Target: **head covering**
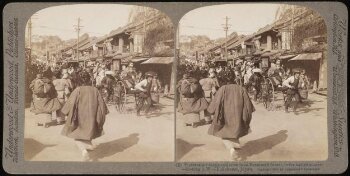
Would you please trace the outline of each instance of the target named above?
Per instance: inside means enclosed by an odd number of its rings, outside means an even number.
[[[184,73],[186,74],[183,74],[183,78],[185,79],[189,78],[189,74],[188,73]]]
[[[68,73],[64,73],[66,74],[63,74],[62,79],[67,79],[69,77]]]
[[[262,70],[258,68],[255,68],[251,71],[254,73],[261,73],[262,71]]]
[[[40,79],[44,76],[40,73],[36,75],[37,80],[38,79]]]
[[[211,67],[210,69],[209,67],[209,73],[215,72],[215,69]]]
[[[148,78],[149,77],[153,77],[153,74],[149,73],[151,72],[146,72],[148,73],[145,73],[145,77]]]
[[[113,75],[113,71],[109,71],[109,70],[105,72],[105,75]]]
[[[148,76],[152,76],[152,77],[157,74],[153,71],[149,71],[145,73],[146,77],[148,74]]]
[[[298,68],[293,68],[295,69],[292,69],[293,74],[300,73],[302,69]]]
[[[214,78],[215,76],[215,72],[210,72],[209,74],[209,78]]]
[[[80,76],[81,78],[82,84],[85,85],[89,85],[91,83],[90,74],[86,72],[82,72]]]
[[[293,70],[293,74],[295,74],[300,73],[298,74],[302,73],[298,70]]]

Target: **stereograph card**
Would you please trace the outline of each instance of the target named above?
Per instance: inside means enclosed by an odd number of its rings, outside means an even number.
[[[164,174],[339,174],[345,172],[348,166],[347,116],[348,12],[345,4],[338,2],[169,2],[142,2],[76,3],[47,2],[43,3],[18,2],[5,4],[3,8],[3,67],[4,71],[3,104],[3,134],[2,159],[4,171],[11,174]]]

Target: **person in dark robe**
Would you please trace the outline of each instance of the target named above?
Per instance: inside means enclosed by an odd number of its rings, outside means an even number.
[[[222,86],[216,93],[214,98],[207,109],[208,112],[214,115],[212,123],[208,131],[208,134],[221,138],[226,147],[230,152],[231,157],[235,160],[239,159],[237,153],[236,149],[241,147],[238,139],[246,135],[250,132],[250,123],[252,118],[252,114],[255,110],[255,109],[251,101],[245,88],[239,85],[235,84],[228,84]]]
[[[103,125],[104,125],[106,116],[109,112],[108,108],[102,98],[102,97],[97,88],[90,86],[90,74],[82,74],[82,85],[74,90],[71,94],[69,98],[61,110],[63,114],[67,115],[66,123],[63,129],[61,134],[70,138],[75,139],[76,144],[82,152],[83,160],[86,161],[90,159],[88,151],[94,149],[95,145],[92,144],[92,140],[97,138],[103,135]]]
[[[184,115],[185,123],[186,126],[191,126],[195,128],[198,126],[198,122],[200,121],[200,114],[204,114],[204,110],[208,107],[208,103],[206,99],[205,100],[204,92],[198,80],[189,75],[193,72],[189,72],[184,75],[184,76],[182,80],[179,81],[181,82],[178,86],[178,91],[180,95],[180,100],[178,106],[178,111]]]

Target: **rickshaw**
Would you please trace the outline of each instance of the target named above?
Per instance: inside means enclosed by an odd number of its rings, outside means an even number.
[[[115,75],[116,80],[115,84],[113,86],[113,92],[111,96],[111,101],[108,103],[115,105],[116,108],[118,112],[124,112],[128,109],[126,109],[126,105],[133,99],[134,99],[135,104],[134,105],[135,109],[140,104],[142,99],[139,96],[140,91],[139,91],[135,89],[134,88],[135,85],[142,80],[142,77],[141,77],[137,79],[133,79],[130,77],[120,77],[118,73],[116,77]],[[107,103],[108,95],[108,91],[105,87],[101,87],[101,93],[103,98]],[[148,72],[144,74],[150,74],[154,75],[156,73],[152,72]],[[133,98],[129,98],[127,97],[133,97]]]

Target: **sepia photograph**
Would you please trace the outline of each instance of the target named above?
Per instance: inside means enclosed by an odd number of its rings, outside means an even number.
[[[178,32],[179,52],[177,69],[176,96],[176,161],[181,162],[240,161],[325,161],[328,157],[327,100],[327,29],[325,21],[320,14],[312,9],[302,6],[282,4],[254,3],[250,4],[231,4],[208,6],[195,9],[184,15],[179,22]]]
[[[223,174],[345,174],[348,167],[347,113],[348,11],[344,3],[338,2],[134,2],[11,2],[4,0],[2,21],[4,82],[3,89],[3,127],[2,164],[4,173],[13,174]]]
[[[118,162],[149,162],[174,161],[174,122],[174,84],[175,75],[172,70],[174,58],[174,27],[169,17],[156,9],[142,6],[110,4],[77,4],[55,6],[43,9],[33,14],[27,22],[25,36],[25,53],[26,59],[25,82],[25,118],[24,141],[24,159],[28,161],[85,161]]]

